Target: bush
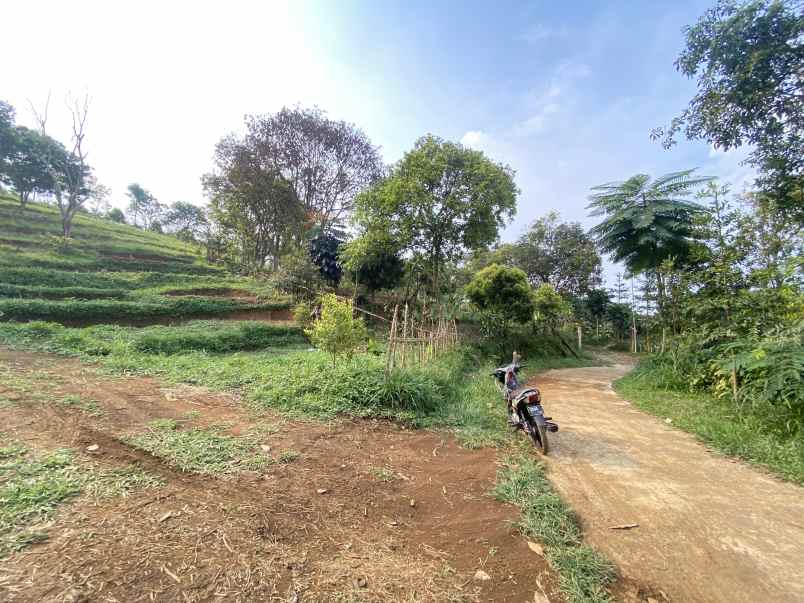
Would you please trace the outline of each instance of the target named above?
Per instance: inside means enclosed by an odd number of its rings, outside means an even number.
[[[359,347],[363,345],[367,338],[367,330],[363,320],[355,317],[351,300],[340,301],[335,294],[328,294],[322,297],[321,317],[313,323],[312,327],[305,332],[319,349],[331,354],[334,366],[338,354],[345,356],[350,360]]]

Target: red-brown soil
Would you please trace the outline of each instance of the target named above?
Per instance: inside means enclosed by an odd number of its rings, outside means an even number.
[[[466,450],[444,435],[375,421],[299,422],[248,414],[234,395],[216,394],[193,386],[166,387],[151,378],[111,378],[75,361],[0,349],[0,371],[42,386],[39,398],[36,389],[8,387],[0,393],[14,404],[0,409],[0,417],[6,437],[21,440],[34,450],[74,447],[84,461],[114,468],[134,463],[166,480],[166,486],[100,502],[83,498],[64,504],[48,529],[50,540],[4,559],[0,567],[0,601],[300,601],[532,601],[537,590],[556,602],[555,579],[543,558],[531,551],[513,524],[519,511],[490,497],[496,470],[494,450]],[[122,443],[122,437],[142,430],[155,418],[174,418],[192,426],[224,424],[236,435],[259,423],[274,422],[277,432],[263,437],[271,456],[290,449],[302,454],[294,463],[272,465],[260,473],[217,478],[178,472],[165,462]],[[104,414],[96,417],[51,402],[70,393],[95,402]],[[474,574],[482,568],[492,579],[478,582]],[[100,446],[96,453],[83,452],[91,443]]]

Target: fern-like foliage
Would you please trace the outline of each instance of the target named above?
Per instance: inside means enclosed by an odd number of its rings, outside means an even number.
[[[688,198],[698,187],[710,181],[709,177],[693,177],[693,169],[668,174],[654,179],[645,174],[638,174],[623,182],[613,182],[593,187],[589,206],[591,216],[605,216],[604,220],[592,229],[591,233],[602,250],[611,255],[614,260],[624,262],[629,271],[636,273],[656,268],[665,260],[672,257],[683,259],[689,252],[694,215],[707,210]]]

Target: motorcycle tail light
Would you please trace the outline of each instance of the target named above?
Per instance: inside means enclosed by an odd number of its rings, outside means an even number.
[[[528,395],[528,402],[533,403],[540,403],[541,400],[539,392],[534,392]]]

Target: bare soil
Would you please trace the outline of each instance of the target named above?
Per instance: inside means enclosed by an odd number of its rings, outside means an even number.
[[[555,578],[543,558],[530,551],[514,525],[519,510],[490,498],[496,471],[494,450],[465,450],[443,435],[376,421],[293,422],[269,415],[256,417],[245,412],[236,397],[187,386],[167,387],[149,378],[115,378],[99,374],[91,367],[65,358],[0,350],[0,371],[43,384],[44,400],[31,389],[8,388],[0,393],[15,404],[0,410],[3,433],[35,449],[75,448],[86,462],[112,467],[135,464],[167,481],[165,486],[102,502],[81,498],[62,506],[49,528],[50,540],[4,559],[0,567],[0,600],[17,602],[108,601],[378,601],[531,601],[537,591],[558,602]],[[293,463],[272,465],[262,472],[220,478],[181,473],[160,459],[126,445],[122,440],[156,418],[172,418],[194,426],[227,424],[234,435],[246,431],[256,423],[274,422],[277,432],[263,437],[272,455],[291,449],[302,454]],[[96,402],[103,413],[97,417],[51,402],[71,393]],[[488,573],[490,581],[475,580],[477,569]],[[96,452],[85,451],[92,443],[100,446]]]
[[[561,425],[561,431],[551,435],[551,451],[547,461],[551,480],[581,518],[588,541],[616,563],[625,578],[637,578],[670,600],[688,602],[804,602],[804,490],[794,484],[784,483],[744,463],[711,452],[694,437],[653,416],[642,412],[617,396],[610,383],[632,368],[621,358],[614,366],[548,371],[531,383],[540,387],[546,411]],[[632,529],[610,529],[623,524],[639,524]],[[628,591],[622,593],[624,600],[631,598]]]

